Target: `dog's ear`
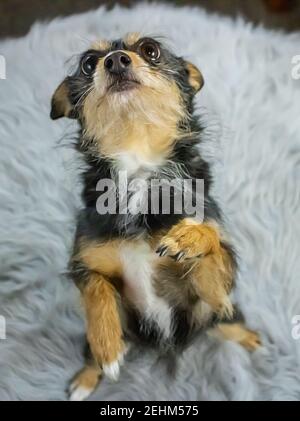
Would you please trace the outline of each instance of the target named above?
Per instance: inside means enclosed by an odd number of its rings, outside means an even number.
[[[68,76],[57,88],[52,97],[51,104],[51,110],[50,115],[51,119],[55,120],[61,118],[61,117],[76,118],[73,106],[70,100],[69,93]]]
[[[201,72],[200,71],[195,65],[190,62],[186,61],[185,63],[185,67],[188,74],[188,81],[191,87],[194,89],[195,93],[196,93],[203,87],[204,83],[204,79]]]

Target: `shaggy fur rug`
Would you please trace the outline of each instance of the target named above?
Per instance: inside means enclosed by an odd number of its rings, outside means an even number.
[[[176,378],[170,378],[162,365],[155,364],[155,355],[134,350],[130,353],[118,384],[105,379],[91,400],[287,400],[300,399],[300,342],[292,337],[292,317],[300,312],[300,255],[300,205],[300,82],[291,77],[291,58],[299,52],[300,34],[287,35],[253,27],[243,22],[209,15],[198,9],[141,4],[132,10],[117,8],[111,11],[101,9],[89,13],[35,25],[27,36],[21,39],[1,41],[0,51],[7,63],[7,80],[0,80],[0,265],[0,314],[6,318],[6,340],[0,339],[0,400],[64,400],[67,382],[83,364],[82,352],[84,325],[77,289],[64,275],[72,243],[76,210],[80,205],[78,176],[80,161],[70,146],[77,124],[71,121],[52,122],[49,118],[49,106],[51,95],[71,64],[65,62],[69,57],[86,49],[90,41],[100,37],[115,38],[129,31],[166,35],[175,50],[202,68],[207,83],[198,97],[199,108],[207,125],[207,154],[216,161],[217,189],[227,211],[232,234],[241,257],[241,267],[236,298],[247,317],[249,326],[262,332],[264,347],[251,355],[235,344],[222,342],[204,336],[185,352],[179,364]]]

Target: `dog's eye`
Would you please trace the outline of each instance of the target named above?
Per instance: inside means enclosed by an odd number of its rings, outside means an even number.
[[[160,50],[156,43],[149,41],[143,42],[140,48],[141,49],[141,53],[146,60],[155,61],[159,59],[160,55]]]
[[[87,76],[89,76],[93,74],[97,65],[99,57],[97,55],[93,54],[89,54],[83,58],[81,65],[82,72]]]

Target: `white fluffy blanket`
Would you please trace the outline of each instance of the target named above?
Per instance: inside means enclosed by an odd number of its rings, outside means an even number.
[[[252,355],[233,343],[220,343],[204,336],[183,355],[176,379],[170,379],[161,366],[154,365],[155,355],[135,351],[129,356],[118,383],[103,382],[91,399],[158,400],[256,400],[300,399],[300,342],[292,337],[292,317],[300,312],[300,210],[300,82],[291,77],[291,58],[300,52],[300,34],[287,35],[253,27],[243,22],[209,15],[198,9],[141,4],[132,10],[117,8],[109,12],[103,9],[34,26],[28,35],[22,39],[1,41],[0,51],[7,63],[7,80],[0,80],[0,305],[0,314],[6,318],[7,340],[0,339],[0,400],[41,400],[66,399],[65,389],[70,377],[81,367],[84,330],[78,294],[74,286],[64,275],[72,242],[76,209],[79,204],[78,160],[69,145],[77,124],[69,121],[51,122],[48,116],[50,96],[68,69],[67,58],[87,48],[89,42],[99,37],[114,38],[132,30],[166,35],[174,49],[202,68],[207,83],[198,97],[198,102],[208,126],[213,153],[224,164],[219,167],[217,185],[230,221],[231,230],[241,257],[241,272],[238,284],[237,299],[251,326],[262,333],[264,348]]]

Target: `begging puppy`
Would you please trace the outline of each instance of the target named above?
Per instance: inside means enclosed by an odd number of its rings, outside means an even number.
[[[83,400],[94,390],[102,373],[116,380],[129,341],[152,345],[165,352],[183,349],[200,331],[206,330],[219,337],[236,341],[249,350],[255,350],[260,344],[258,334],[247,329],[230,300],[229,295],[234,285],[236,270],[236,256],[224,230],[221,212],[210,191],[212,180],[209,165],[201,156],[198,146],[201,141],[202,130],[193,109],[194,96],[203,86],[202,74],[194,65],[173,54],[156,39],[129,34],[123,40],[97,42],[82,55],[76,72],[61,83],[53,95],[51,117],[56,119],[64,116],[77,119],[80,125],[78,146],[88,166],[83,175],[83,197],[85,206],[79,217],[73,256],[71,260],[71,274],[82,294],[87,319],[87,337],[91,354],[85,366],[75,378],[70,387],[70,400]],[[188,194],[192,197],[193,207],[178,206]],[[202,195],[199,191],[198,180],[204,180]],[[155,180],[160,182],[154,195]],[[183,189],[181,181],[189,181]]]

